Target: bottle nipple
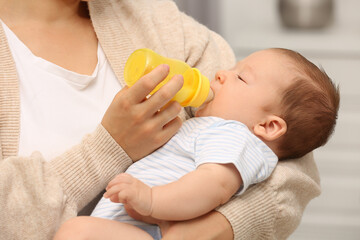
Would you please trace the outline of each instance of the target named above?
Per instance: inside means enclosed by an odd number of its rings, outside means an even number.
[[[214,94],[211,88],[210,87],[208,95],[203,104],[202,105],[206,104],[213,100],[214,96]]]

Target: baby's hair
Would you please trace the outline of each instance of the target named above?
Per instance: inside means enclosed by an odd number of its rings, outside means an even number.
[[[294,66],[295,78],[293,82],[283,93],[282,106],[282,117],[287,124],[287,132],[279,139],[278,150],[279,159],[292,158],[298,158],[325,144],[328,141],[334,130],[338,113],[340,98],[339,89],[329,77],[322,68],[319,68],[297,52],[291,50],[279,48],[273,49],[274,50],[290,58],[293,66]]]

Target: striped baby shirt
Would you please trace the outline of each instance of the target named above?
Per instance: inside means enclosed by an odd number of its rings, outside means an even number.
[[[260,182],[268,178],[277,164],[278,158],[270,148],[250,131],[247,126],[240,122],[231,120],[226,120],[216,117],[196,117],[185,121],[179,130],[165,145],[146,157],[136,162],[130,166],[126,172],[137,178],[150,186],[154,186],[163,185],[177,180],[187,173],[196,169],[199,165],[207,163],[234,164],[241,175],[244,184],[235,195],[242,194],[250,185]],[[156,239],[161,237],[158,227],[137,221],[128,216],[122,204],[113,203],[108,199],[102,198],[93,211],[92,216],[110,219],[128,223],[139,227],[147,231]]]

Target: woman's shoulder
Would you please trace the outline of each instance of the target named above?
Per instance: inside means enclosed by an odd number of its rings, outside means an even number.
[[[89,2],[91,16],[95,25],[109,26],[113,29],[119,29],[125,35],[130,38],[134,48],[149,48],[162,55],[174,58],[184,59],[184,34],[182,24],[182,14],[178,9],[176,5],[173,1],[161,0],[163,1],[155,0],[109,0],[105,1],[101,0],[93,0]]]
[[[160,1],[158,0],[109,0],[105,1],[101,0],[93,0],[89,1],[89,5],[90,13],[95,12],[100,16],[100,19],[94,19],[97,21],[111,21],[122,20],[117,24],[127,24],[127,20],[135,25],[131,25],[135,31],[137,26],[138,25],[146,25],[150,26],[157,27],[164,25],[171,25],[173,22],[170,20],[177,17],[179,11],[176,5],[173,1],[165,0]],[[168,19],[164,22],[156,22],[161,20],[159,19]]]

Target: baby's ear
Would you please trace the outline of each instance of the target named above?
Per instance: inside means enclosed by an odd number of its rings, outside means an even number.
[[[284,134],[286,133],[287,129],[287,125],[285,121],[285,120],[280,117],[273,115],[269,115],[261,122],[255,125],[253,129],[255,135],[265,140],[266,141],[273,141],[279,138]]]

